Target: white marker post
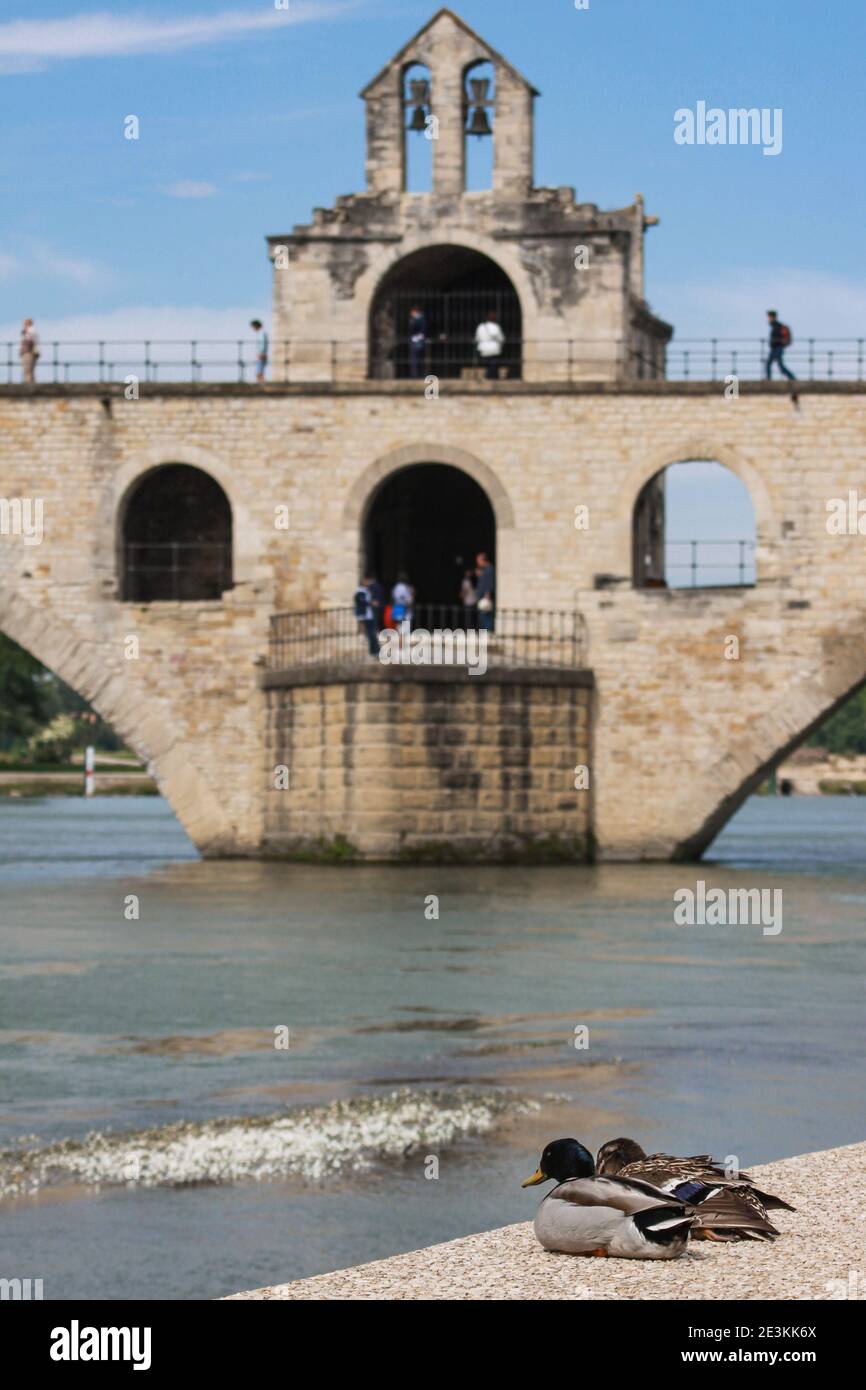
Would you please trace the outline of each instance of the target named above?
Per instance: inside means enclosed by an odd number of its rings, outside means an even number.
[[[94,794],[95,780],[94,767],[95,769],[95,748],[89,745],[85,751],[85,774],[84,793],[87,798]]]

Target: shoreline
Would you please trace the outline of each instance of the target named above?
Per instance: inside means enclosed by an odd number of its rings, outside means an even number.
[[[815,755],[815,750],[800,750],[776,769],[776,795],[809,796],[866,795],[866,755]],[[29,799],[47,796],[83,796],[83,770],[41,772],[16,771],[0,769],[0,799]],[[157,783],[144,771],[98,771],[95,775],[95,795],[161,795]],[[764,783],[761,794],[772,795],[768,783]]]
[[[768,1188],[798,1207],[796,1213],[773,1212],[773,1220],[782,1233],[776,1242],[693,1243],[683,1258],[667,1261],[588,1259],[544,1251],[534,1238],[531,1220],[339,1271],[229,1295],[224,1300],[350,1301],[739,1300],[834,1300],[866,1297],[866,1269],[861,1236],[866,1214],[866,1141],[748,1168]]]

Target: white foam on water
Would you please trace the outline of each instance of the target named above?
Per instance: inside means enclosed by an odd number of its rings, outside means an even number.
[[[81,1140],[67,1140],[40,1149],[0,1153],[0,1195],[30,1194],[45,1186],[73,1180],[95,1186],[110,1185],[153,1187],[269,1179],[294,1175],[315,1183],[340,1174],[363,1172],[384,1161],[406,1158],[420,1151],[436,1153],[466,1137],[490,1132],[503,1117],[539,1109],[538,1102],[496,1093],[460,1091],[418,1092],[403,1090],[380,1097],[338,1101],[326,1107],[300,1109],[278,1115],[176,1124],[130,1134],[91,1133]]]

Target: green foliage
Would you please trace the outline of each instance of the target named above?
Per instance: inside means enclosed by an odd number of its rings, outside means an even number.
[[[11,748],[16,742],[26,739],[36,731],[48,715],[43,667],[20,647],[5,636],[0,635],[0,749]]]
[[[816,731],[808,741],[809,746],[824,748],[831,754],[866,754],[866,686],[855,694]]]
[[[85,700],[12,640],[0,633],[0,752],[15,755],[26,754],[66,761],[72,752],[91,744],[107,752],[123,747],[112,729],[93,713]]]

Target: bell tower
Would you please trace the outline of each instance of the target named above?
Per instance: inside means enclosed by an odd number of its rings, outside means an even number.
[[[572,186],[536,187],[533,170],[534,87],[506,58],[449,9],[440,9],[361,91],[366,121],[366,190],[337,197],[332,207],[316,208],[309,223],[268,238],[274,273],[272,360],[274,377],[299,382],[407,382],[420,376],[479,382],[578,382],[664,376],[665,344],[673,332],[645,303],[643,245],[646,229],[659,219],[647,216],[641,195],[625,208],[608,211],[576,197]],[[476,342],[479,324],[496,320],[504,342],[494,374],[480,360]],[[411,352],[409,322],[421,310],[423,351]],[[475,156],[493,145],[489,161]]]
[[[502,56],[450,10],[442,9],[398,53],[360,93],[366,104],[366,162],[367,186],[369,194],[406,192],[406,140],[419,137],[423,128],[416,118],[421,111],[433,146],[433,194],[460,197],[466,189],[466,135],[494,139],[493,192],[509,196],[526,197],[533,185],[533,104],[538,91]],[[417,103],[405,93],[405,74],[419,64],[430,72],[426,92],[416,91]],[[490,64],[495,72],[494,97],[490,98],[490,80],[472,76],[473,69]]]

